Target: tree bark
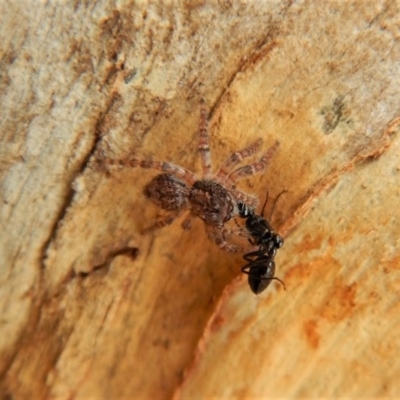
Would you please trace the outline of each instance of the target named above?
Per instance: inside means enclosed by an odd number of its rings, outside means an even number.
[[[395,396],[400,393],[398,352],[400,343],[399,311],[400,269],[399,157],[400,89],[399,2],[246,2],[234,1],[140,2],[36,3],[33,11],[23,2],[0,3],[1,27],[1,222],[0,351],[1,393],[4,398],[166,398],[342,396]],[[266,172],[241,181],[237,188],[255,195],[262,204],[267,194],[273,199],[285,189],[272,216],[271,225],[286,238],[276,258],[278,276],[286,283],[286,291],[275,282],[260,297],[252,294],[240,269],[244,264],[242,254],[226,254],[207,238],[202,220],[194,219],[190,231],[181,229],[182,216],[163,229],[146,231],[161,213],[143,194],[144,187],[158,172],[139,168],[107,168],[103,158],[125,159],[133,155],[171,162],[202,175],[197,146],[200,98],[208,105],[213,172],[232,153],[262,137],[264,153],[277,139],[281,144]]]

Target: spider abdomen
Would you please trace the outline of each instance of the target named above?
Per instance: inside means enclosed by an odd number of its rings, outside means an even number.
[[[162,209],[170,211],[177,211],[187,206],[189,195],[189,189],[185,182],[173,175],[166,173],[158,175],[147,184],[144,191],[146,196]]]

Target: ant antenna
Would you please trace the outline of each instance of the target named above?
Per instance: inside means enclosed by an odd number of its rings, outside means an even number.
[[[264,210],[266,205],[268,201],[269,196],[269,192],[267,188],[267,193],[265,201],[263,205],[262,211],[261,212],[261,216],[264,217]]]
[[[271,221],[272,215],[275,208],[275,206],[281,195],[285,193],[286,191],[287,193],[287,190],[283,190],[283,191],[279,193],[277,197],[275,199],[270,213],[269,220],[270,221]]]

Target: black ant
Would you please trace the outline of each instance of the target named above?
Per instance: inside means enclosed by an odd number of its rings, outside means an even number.
[[[239,216],[246,219],[245,227],[253,239],[249,239],[251,244],[260,246],[258,250],[246,254],[242,257],[248,262],[245,266],[241,268],[242,272],[248,275],[248,282],[251,289],[255,294],[259,294],[266,289],[272,280],[276,280],[280,282],[286,290],[285,285],[280,279],[274,276],[275,270],[275,264],[274,260],[277,250],[282,247],[284,242],[283,238],[273,231],[272,227],[264,217],[264,211],[268,198],[268,194],[262,209],[261,215],[255,214],[253,209],[249,208],[245,203],[238,202]],[[271,211],[271,216],[276,203],[283,191],[278,196],[275,201]]]

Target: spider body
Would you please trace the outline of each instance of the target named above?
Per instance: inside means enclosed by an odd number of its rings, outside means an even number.
[[[274,260],[277,250],[282,247],[284,240],[278,234],[274,232],[269,222],[265,219],[263,215],[265,203],[261,215],[255,214],[253,210],[243,203],[238,203],[239,216],[246,219],[246,229],[251,236],[250,243],[260,246],[258,250],[245,254],[243,257],[247,263],[240,271],[248,275],[248,282],[251,289],[255,294],[259,294],[267,288],[272,280],[277,280],[285,287],[284,283],[278,278],[274,276],[275,272],[275,264]]]
[[[222,249],[229,252],[236,252],[244,248],[227,242],[226,235],[245,235],[240,231],[227,228],[224,224],[239,214],[238,203],[246,204],[254,208],[257,204],[258,199],[234,188],[239,180],[264,170],[279,146],[278,141],[256,162],[236,168],[235,167],[246,158],[255,154],[260,148],[262,141],[258,139],[248,146],[234,153],[224,162],[216,173],[212,173],[207,117],[204,103],[202,100],[199,127],[198,148],[203,172],[201,176],[173,163],[131,157],[125,160],[106,160],[106,164],[127,167],[138,167],[160,171],[161,173],[155,177],[146,185],[144,193],[152,202],[169,213],[158,220],[151,228],[161,227],[170,224],[173,220],[184,212],[189,211],[189,216],[182,222],[182,227],[186,229],[190,226],[190,220],[193,215],[203,220],[208,236]]]
[[[187,206],[190,191],[185,182],[171,174],[165,173],[158,175],[147,184],[144,191],[145,195],[154,203],[161,208],[168,211],[177,211]]]
[[[237,200],[234,195],[217,182],[210,180],[201,180],[195,182],[190,191],[189,200],[191,207],[191,212],[203,220],[207,224],[217,227],[222,227],[223,225],[237,214]]]

